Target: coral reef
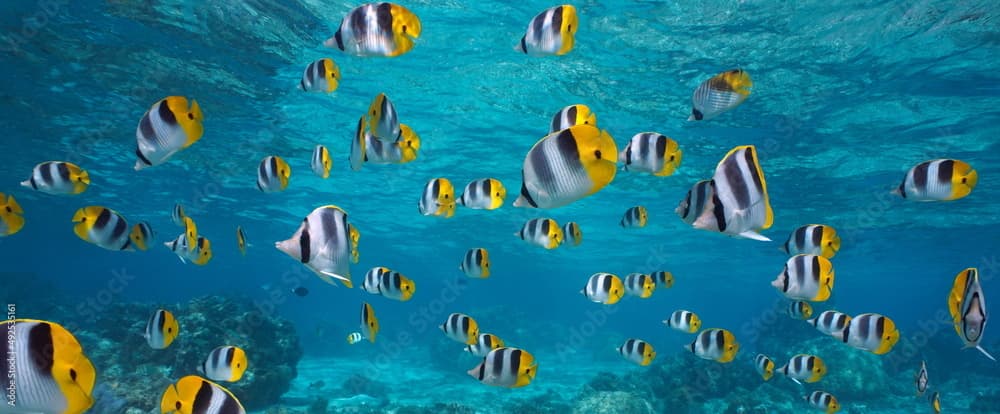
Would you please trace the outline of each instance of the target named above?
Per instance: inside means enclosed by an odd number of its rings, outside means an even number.
[[[186,375],[202,375],[199,368],[210,351],[220,345],[237,345],[247,352],[251,365],[241,380],[235,383],[221,383],[235,394],[248,410],[261,409],[278,402],[278,398],[287,391],[296,374],[296,366],[302,354],[294,327],[290,322],[263,312],[249,300],[238,300],[216,296],[195,298],[187,304],[163,306],[175,315],[181,328],[181,333],[170,347],[160,350],[150,348],[143,337],[146,321],[157,306],[132,303],[116,303],[108,305],[106,311],[94,315],[92,320],[70,322],[81,328],[74,331],[98,371],[98,384],[106,384],[107,390],[102,391],[102,398],[124,400],[127,407],[149,412],[157,407],[157,398],[169,384]]]
[[[592,393],[588,393],[575,404],[572,410],[572,414],[620,414],[624,413],[633,414],[653,414],[654,410],[651,404],[646,400],[631,393],[619,391],[600,391]]]

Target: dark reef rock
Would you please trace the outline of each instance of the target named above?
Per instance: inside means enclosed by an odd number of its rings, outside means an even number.
[[[197,298],[186,304],[161,306],[174,314],[180,325],[180,335],[167,349],[156,350],[149,347],[142,335],[147,319],[159,306],[131,303],[117,303],[109,305],[106,311],[92,315],[93,320],[68,322],[78,327],[74,332],[98,371],[98,383],[107,387],[98,401],[109,400],[108,407],[116,408],[119,400],[125,400],[127,407],[148,412],[157,408],[159,396],[168,385],[187,375],[203,375],[199,368],[211,350],[221,345],[236,345],[246,350],[250,366],[241,380],[235,383],[220,383],[235,394],[248,410],[262,409],[278,402],[279,397],[287,391],[296,375],[296,366],[302,354],[297,335],[291,323],[274,315],[262,313],[252,301],[210,296]]]

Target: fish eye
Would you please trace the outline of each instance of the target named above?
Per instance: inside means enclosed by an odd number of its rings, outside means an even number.
[[[407,29],[406,25],[403,25],[402,28],[402,32],[405,33],[406,33]]]
[[[175,404],[176,410],[179,411],[180,411],[182,407],[182,403],[179,401],[178,400]]]
[[[189,120],[193,120],[194,118],[193,114],[189,112],[187,115]]]
[[[167,331],[168,333],[172,333],[172,328],[168,328]]]
[[[572,31],[572,24],[568,24],[570,25],[567,25],[567,29],[568,31]]]
[[[963,177],[961,182],[964,184],[968,181],[967,180],[965,177]]]
[[[12,208],[10,206],[6,206],[6,210],[8,213],[12,212]]]
[[[237,368],[240,368],[241,366],[240,362],[239,364],[238,362],[236,365]]]
[[[71,368],[69,372],[70,376],[73,381],[75,381],[77,376],[76,370]]]
[[[673,155],[671,155],[669,161],[671,161],[671,162],[675,160],[675,156]]]
[[[600,150],[596,150],[595,149],[594,154],[597,159],[601,159],[602,155]]]

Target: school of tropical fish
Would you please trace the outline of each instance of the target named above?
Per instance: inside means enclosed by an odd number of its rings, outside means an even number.
[[[599,129],[596,114],[584,104],[573,104],[557,110],[548,129],[539,128],[540,139],[525,152],[518,195],[511,205],[527,209],[556,209],[594,195],[610,184],[619,171],[647,174],[652,181],[671,176],[681,165],[682,151],[678,141],[658,132],[638,132],[620,148],[606,130]],[[816,314],[814,307],[828,300],[835,286],[834,257],[842,245],[835,229],[827,224],[805,224],[791,232],[781,249],[790,256],[771,284],[788,301],[787,316],[814,326],[820,333],[857,350],[883,355],[891,352],[901,335],[892,319],[875,312],[852,315],[829,309]],[[57,322],[25,319],[0,322],[12,326],[18,361],[12,368],[5,347],[0,347],[0,370],[12,369],[23,380],[18,412],[80,414],[92,406],[96,371],[77,339]],[[771,241],[764,233],[775,221],[757,148],[742,144],[722,155],[712,176],[694,183],[674,212],[693,228],[744,239]],[[360,232],[340,206],[316,206],[276,247],[329,284],[353,287],[351,264],[358,263]],[[398,57],[413,51],[422,30],[420,18],[401,5],[385,2],[364,4],[348,12],[325,46],[359,57]],[[162,413],[245,413],[239,399],[218,382],[238,382],[254,357],[236,346],[221,344],[160,396]],[[157,167],[198,142],[204,133],[202,109],[194,99],[171,95],[152,104],[136,125],[135,171]],[[507,346],[501,336],[483,332],[473,316],[455,311],[439,325],[443,334],[483,361],[467,373],[484,385],[513,388],[531,384],[540,365],[528,350]],[[389,96],[379,93],[360,117],[346,157],[355,174],[367,163],[404,164],[417,160],[422,139],[401,118]],[[979,178],[971,165],[956,159],[917,161],[892,192],[908,201],[944,202],[970,196]],[[127,218],[109,207],[82,205],[71,218],[73,232],[85,242],[113,251],[146,251],[154,245],[155,233],[146,221],[130,226]],[[458,207],[495,211],[506,203],[506,185],[489,176],[466,183],[459,195],[448,177],[430,178],[416,201],[418,214],[446,219],[458,214]],[[567,4],[545,9],[532,18],[513,49],[530,56],[559,56],[572,52],[579,24],[576,7]],[[963,344],[993,358],[980,344],[987,321],[987,309],[977,268],[959,271],[946,298],[953,325]],[[579,292],[592,302],[611,307],[628,296],[644,299],[675,284],[674,276],[661,268],[619,276],[596,268]],[[689,122],[706,122],[740,106],[749,98],[753,84],[748,72],[734,68],[707,78],[692,92]],[[678,309],[662,321],[669,329],[694,337],[686,349],[696,357],[726,364],[736,360],[741,346],[731,330],[707,324],[690,310]],[[83,167],[62,160],[39,162],[21,184],[29,190],[57,196],[77,196],[90,189],[91,177]],[[798,354],[781,363],[761,352],[751,362],[765,382],[777,373],[799,384],[820,384],[829,367],[820,355]],[[199,234],[195,220],[176,204],[170,215],[179,232],[163,244],[183,262],[203,266],[212,261],[213,242]],[[545,216],[524,221],[514,236],[543,250],[582,244],[583,232],[576,222],[559,223]],[[404,302],[416,295],[416,282],[396,270],[376,266],[365,273],[360,288],[371,295]],[[150,347],[165,353],[182,335],[177,319],[168,309],[154,309],[142,334]],[[332,93],[341,83],[340,67],[329,57],[314,60],[304,70],[298,86],[304,92]],[[282,157],[266,154],[257,171],[257,189],[269,193],[285,191],[291,183],[291,167]],[[25,229],[24,212],[13,195],[0,193],[0,236],[12,236]],[[471,245],[456,267],[471,280],[490,278],[490,252]],[[381,328],[372,303],[362,302],[358,331],[346,335],[349,343],[375,342]],[[630,337],[616,350],[625,360],[646,367],[657,357],[652,343]],[[815,409],[829,414],[841,410],[841,402],[828,391],[814,390],[801,397]],[[326,146],[318,143],[310,156],[312,173],[328,179],[334,157]],[[914,376],[918,397],[926,394],[933,411],[940,412],[939,392],[931,390],[925,363]],[[645,227],[649,213],[644,206],[633,206],[617,220],[624,230]],[[243,256],[251,246],[241,226],[236,226],[236,247]],[[305,297],[309,290],[298,286],[291,293]]]

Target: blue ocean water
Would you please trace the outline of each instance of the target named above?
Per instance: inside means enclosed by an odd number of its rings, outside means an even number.
[[[770,285],[788,257],[777,248],[800,224],[825,223],[837,228],[844,246],[833,260],[837,276],[834,297],[816,309],[882,313],[896,321],[904,340],[886,358],[881,399],[841,398],[845,412],[923,412],[931,410],[912,390],[912,372],[927,358],[947,412],[967,412],[977,396],[998,395],[998,365],[969,349],[938,318],[955,274],[968,267],[979,267],[986,298],[1000,298],[1000,214],[1000,143],[1000,77],[995,67],[1000,44],[998,7],[990,1],[827,2],[705,1],[698,2],[614,1],[574,3],[581,19],[575,49],[564,57],[528,57],[513,50],[533,15],[555,4],[536,2],[409,1],[403,4],[422,19],[423,32],[414,50],[397,58],[359,58],[321,46],[356,3],[341,1],[189,1],[115,2],[15,1],[0,7],[0,50],[3,150],[0,157],[1,192],[15,196],[25,210],[26,228],[0,240],[8,298],[20,318],[73,319],[38,305],[54,290],[101,313],[116,303],[149,303],[150,310],[207,295],[252,299],[265,313],[291,320],[306,353],[286,405],[321,396],[347,398],[307,387],[319,378],[332,386],[355,372],[391,385],[390,404],[461,404],[484,413],[520,399],[556,391],[570,409],[589,396],[583,387],[610,372],[621,382],[640,381],[643,370],[660,369],[673,378],[708,369],[751,391],[761,384],[749,362],[757,351],[787,359],[818,333],[807,327],[762,345],[759,340],[782,321],[784,301]],[[620,148],[637,132],[657,131],[677,140],[685,154],[682,165],[668,178],[620,171],[608,188],[568,206],[549,210],[514,209],[524,155],[547,131],[553,113],[576,102],[589,105]],[[730,147],[756,145],[775,213],[769,244],[690,229],[673,212],[694,181],[706,179]],[[401,303],[325,284],[272,245],[291,236],[307,213],[327,203],[341,206],[361,232],[360,264],[350,266],[357,285],[368,268],[383,265],[411,277],[418,287],[413,300]],[[521,390],[486,388],[464,373],[477,363],[437,329],[451,311],[469,314],[484,328],[535,354],[541,367],[535,382]],[[205,112],[205,137],[161,166],[133,172],[136,123],[155,101],[172,94],[194,98]],[[423,138],[419,158],[412,163],[350,170],[347,158],[356,121],[380,91],[392,98],[401,119]],[[965,199],[936,203],[909,202],[889,194],[912,165],[939,157],[968,161],[980,173],[978,187]],[[72,233],[72,212],[85,205],[102,205],[154,226],[158,240],[148,253],[110,252],[82,242]],[[495,212],[460,209],[452,219],[420,216],[415,206],[426,181],[444,176],[460,187],[474,178],[497,177],[508,187],[508,202]],[[744,345],[736,363],[724,365],[698,360],[681,348],[694,338],[666,329],[661,322],[675,309],[693,309],[709,327],[729,328]],[[753,93],[741,106],[708,122],[688,123],[692,92],[702,80],[738,66],[753,76]],[[590,302],[579,292],[593,272],[651,272],[672,271],[677,284],[646,299],[629,297],[610,308]],[[36,163],[51,160],[72,161],[89,171],[93,184],[84,194],[68,197],[49,196],[19,186]],[[206,267],[183,264],[162,244],[181,232],[169,219],[174,203],[181,203],[213,244],[214,258]],[[578,248],[539,249],[512,236],[525,221],[539,216],[580,223],[585,241]],[[330,56],[344,75],[340,87],[329,96],[296,90],[306,64]],[[266,194],[256,190],[256,165],[267,155],[281,155],[292,167],[291,183],[284,193]],[[360,302],[372,303],[382,324],[379,341],[348,346],[343,337],[357,329]],[[463,253],[474,246],[490,249],[493,275],[485,280],[466,279],[458,268]],[[644,338],[659,351],[653,367],[638,367],[622,359],[614,349],[627,338]],[[309,171],[310,150],[318,143],[328,146],[335,162],[326,181]],[[617,221],[634,204],[649,208],[648,227],[623,230]],[[765,412],[806,412],[802,391],[781,378],[786,407]],[[243,226],[252,245],[244,258],[236,248],[235,226]],[[852,369],[872,359],[827,360],[832,371]],[[983,347],[1000,353],[996,329],[986,329]],[[659,412],[682,412],[669,401],[646,400]],[[732,390],[721,386],[708,389],[711,399],[728,400]],[[251,355],[252,369],[267,370],[269,355]],[[287,292],[300,284],[311,291],[305,298]],[[724,412],[707,403],[688,412]],[[319,373],[304,367],[354,367]],[[960,381],[965,372],[979,375],[972,383]]]

